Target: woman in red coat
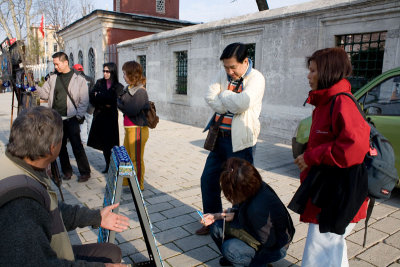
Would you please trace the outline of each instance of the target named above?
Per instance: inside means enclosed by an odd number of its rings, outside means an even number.
[[[351,98],[345,95],[340,95],[336,98],[332,115],[330,114],[331,100],[336,94],[344,92],[351,94],[351,85],[345,78],[351,74],[351,64],[345,51],[340,48],[327,48],[315,52],[307,61],[309,72],[307,77],[311,88],[307,102],[315,106],[312,116],[312,122],[309,139],[306,151],[296,158],[295,162],[301,170],[300,181],[304,182],[312,166],[325,165],[345,168],[362,163],[369,148],[369,137],[370,129]],[[324,234],[319,231],[317,215],[320,213],[321,209],[312,204],[309,198],[304,212],[300,217],[301,222],[309,223],[309,228],[301,266],[348,266],[347,251],[345,239],[359,220],[365,218],[368,199],[366,199],[357,213],[342,235],[329,232]]]

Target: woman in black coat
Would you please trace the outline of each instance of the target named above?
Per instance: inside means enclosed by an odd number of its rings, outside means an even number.
[[[119,146],[119,132],[117,102],[117,97],[123,92],[123,85],[118,80],[117,65],[111,62],[103,64],[103,74],[104,78],[97,80],[95,85],[89,96],[91,104],[95,107],[93,120],[88,139],[87,145],[96,149],[102,150],[106,162],[106,166],[103,172],[104,173],[108,172],[112,146]]]

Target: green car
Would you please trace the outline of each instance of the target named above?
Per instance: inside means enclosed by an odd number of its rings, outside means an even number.
[[[398,173],[400,174],[400,67],[398,67],[385,72],[374,79],[358,90],[354,95],[362,107],[366,115],[371,118],[379,132],[389,140],[394,148],[395,156],[395,165]],[[292,148],[294,158],[301,154],[308,140],[312,121],[311,116],[304,119],[299,123],[292,141]],[[396,187],[400,187],[400,182],[399,180]]]

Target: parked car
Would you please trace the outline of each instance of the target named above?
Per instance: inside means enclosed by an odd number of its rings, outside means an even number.
[[[394,149],[395,155],[395,165],[398,173],[400,174],[400,66],[383,73],[371,81],[354,93],[354,96],[358,101],[367,116],[371,118],[379,132],[385,136],[391,143]],[[301,154],[308,140],[312,121],[311,116],[300,121],[292,141],[292,148],[294,158]],[[399,180],[396,187],[400,187],[400,182]]]

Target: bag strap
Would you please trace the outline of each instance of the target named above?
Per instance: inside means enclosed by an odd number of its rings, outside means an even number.
[[[351,98],[357,107],[364,120],[368,122],[368,120],[364,112],[361,108],[354,96],[348,93],[344,92],[336,94],[334,97],[333,97],[330,109],[330,116],[332,117],[333,110],[335,101],[337,96],[340,95],[345,95]],[[370,200],[368,206],[365,222],[364,237],[363,243],[363,247],[365,247],[366,243],[367,235],[368,222],[373,210],[375,202],[375,198],[370,196],[369,195]],[[332,123],[330,126],[331,131],[333,130],[332,127]]]
[[[65,84],[63,78],[62,80],[60,76],[60,81],[64,90],[65,90],[67,94],[74,106],[77,111],[78,111],[77,106],[75,103],[75,102],[71,96]],[[72,80],[72,77],[71,78]]]
[[[375,198],[374,197],[370,197],[370,200],[368,206],[367,213],[365,221],[365,230],[364,235],[363,246],[364,248],[366,244],[367,232],[368,222],[373,210],[375,202]]]

